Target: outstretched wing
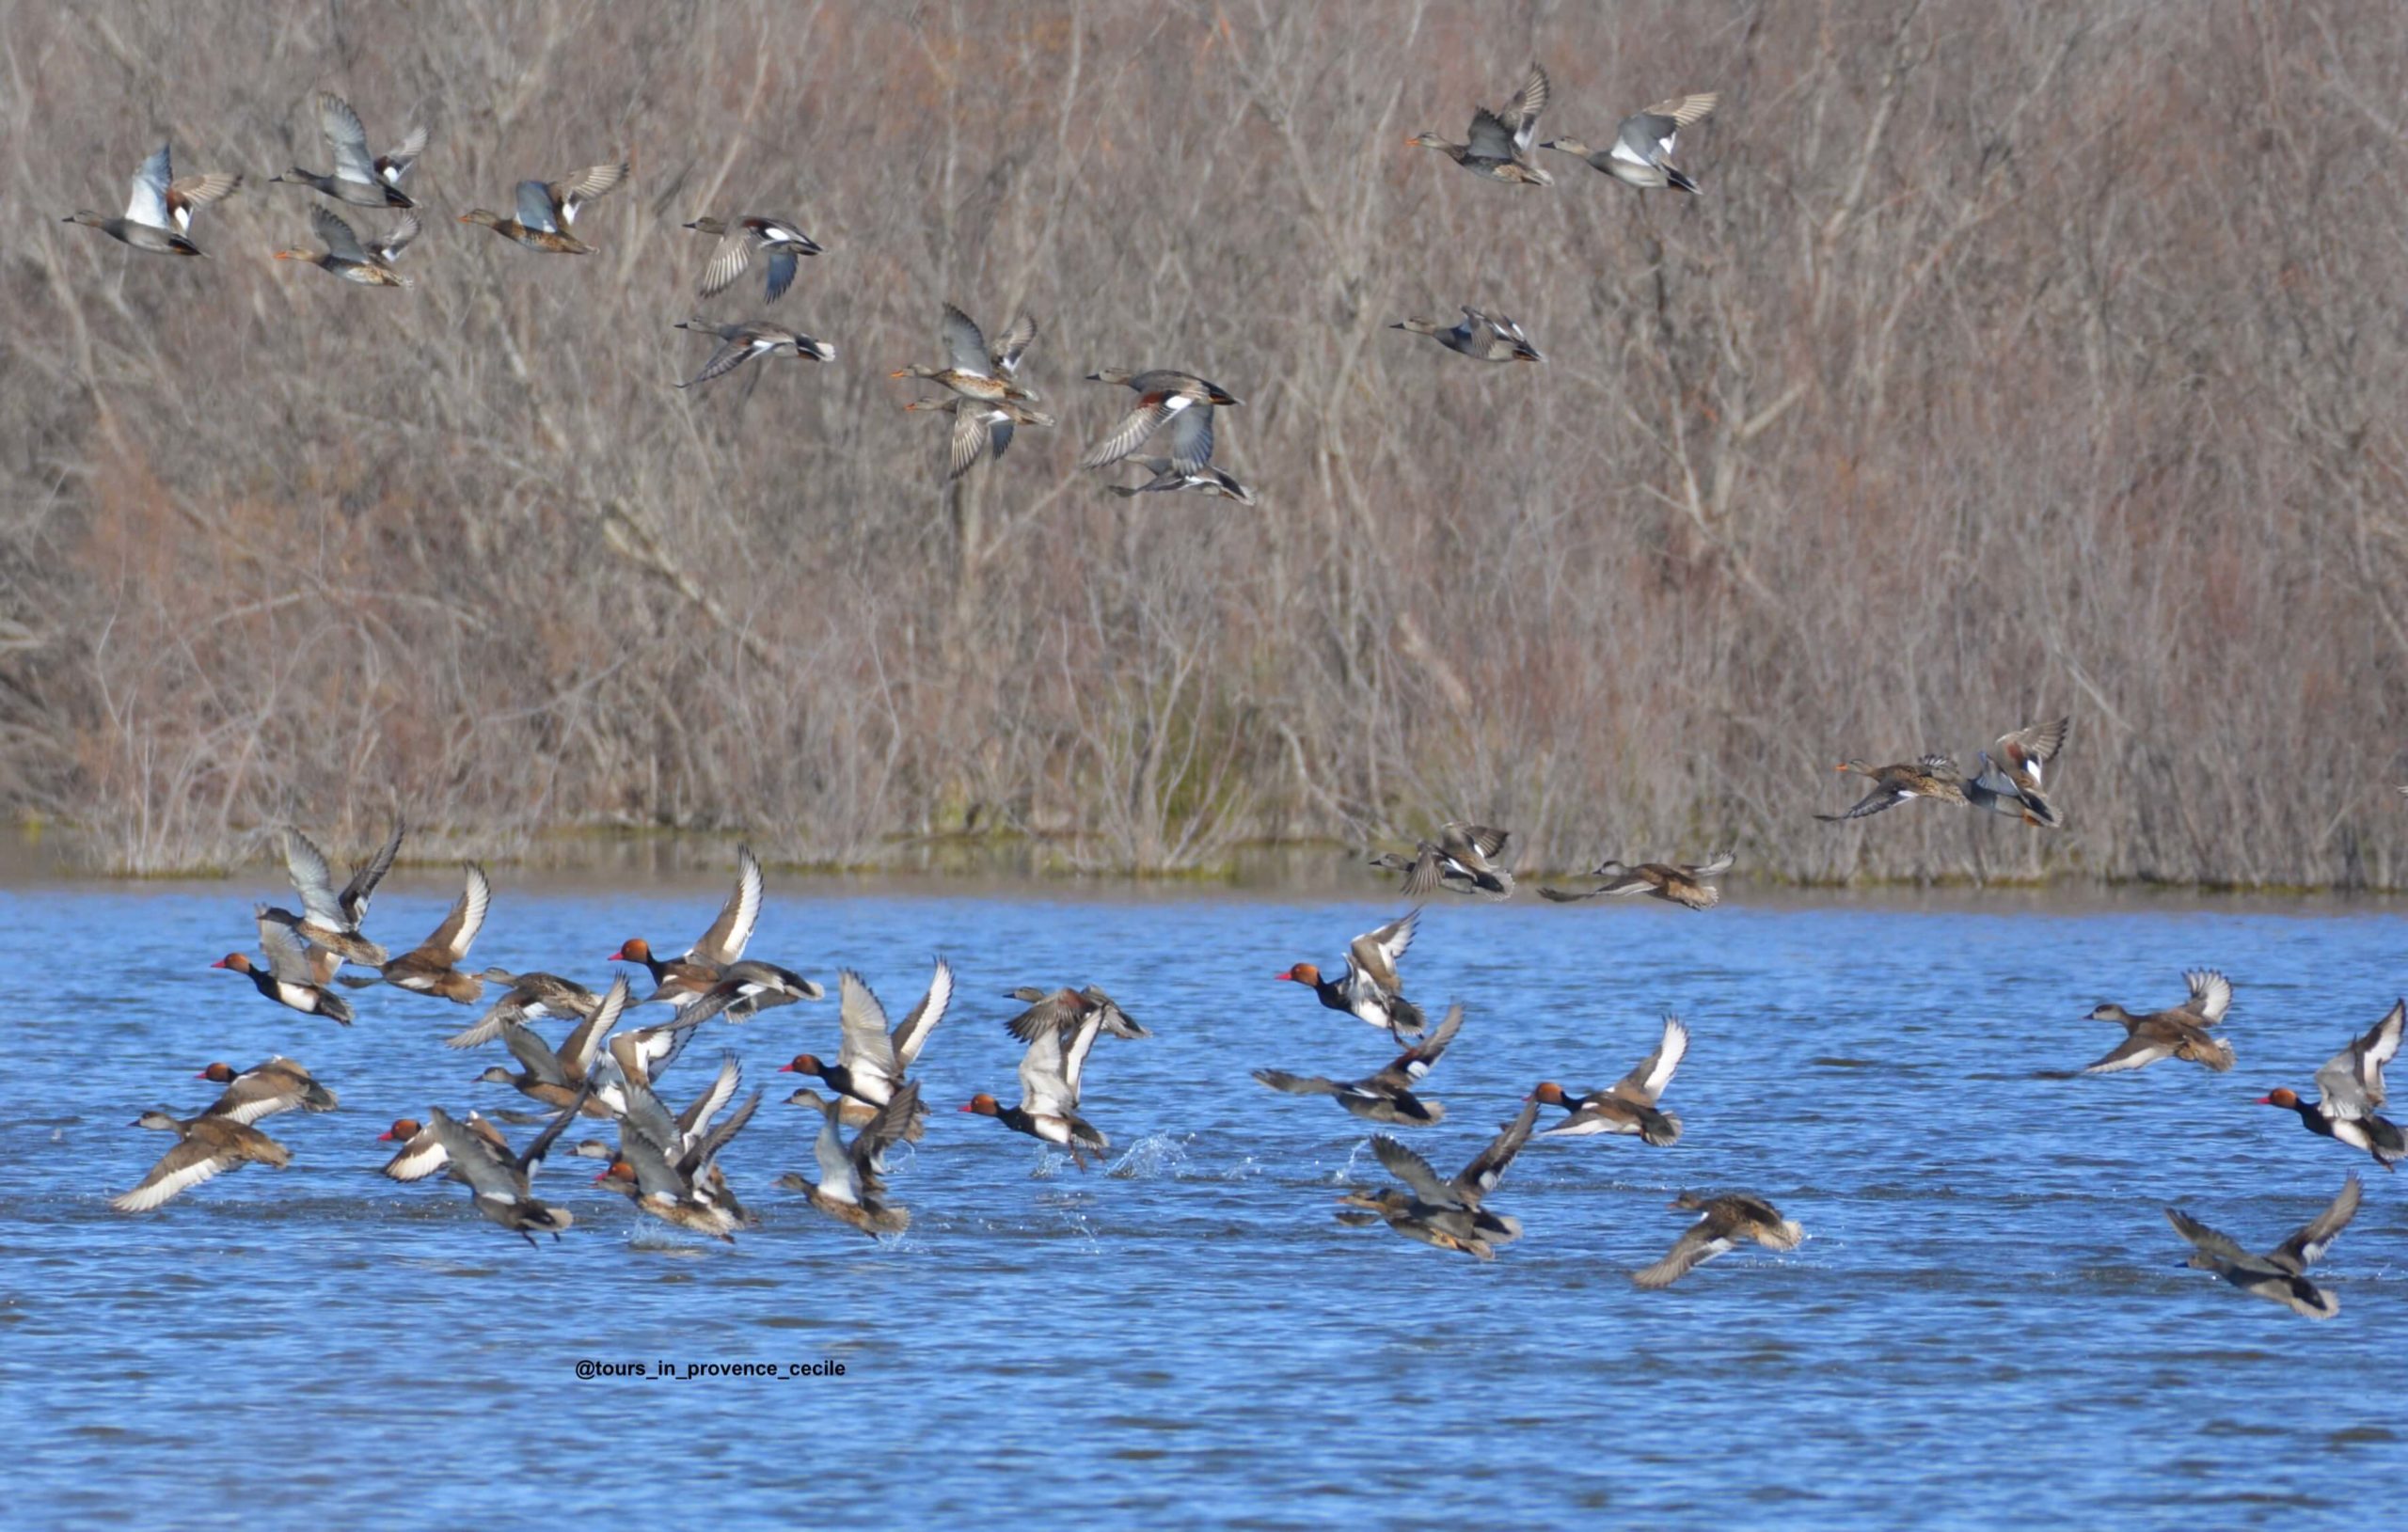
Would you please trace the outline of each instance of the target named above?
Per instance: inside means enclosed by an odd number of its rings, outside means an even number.
[[[1611,1087],[1610,1095],[1640,1105],[1654,1107],[1672,1077],[1688,1046],[1689,1032],[1678,1019],[1668,1015],[1663,1019],[1663,1032],[1656,1050]]]

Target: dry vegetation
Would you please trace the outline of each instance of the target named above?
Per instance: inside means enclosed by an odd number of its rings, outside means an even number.
[[[1517,828],[1526,866],[1735,845],[1758,876],[2038,876],[2393,885],[2408,880],[2400,721],[2407,692],[2407,32],[2388,4],[1771,5],[823,4],[24,5],[0,8],[7,230],[0,251],[0,792],[25,813],[84,825],[103,861],[137,871],[207,862],[285,817],[365,833],[398,806],[476,845],[576,825],[743,828],[789,858],[859,864],[930,835],[1038,835],[1072,866],[1210,868],[1247,838],[1375,839],[1462,815]],[[1534,55],[1554,74],[1548,130],[1603,143],[1620,114],[1674,91],[1719,89],[1722,108],[1682,145],[1706,196],[1637,195],[1559,155],[1552,191],[1489,184],[1402,142],[1506,96]],[[264,178],[326,159],[309,100],[321,86],[348,94],[380,143],[430,122],[415,292],[369,292],[266,255],[306,233],[309,194]],[[677,329],[708,245],[678,224],[735,208],[795,213],[828,248],[769,317],[833,340],[841,355],[679,394],[703,348]],[[2056,710],[2075,714],[2061,836],[1927,806],[1838,829],[1808,817],[1853,799],[1833,761],[1956,750]],[[1027,372],[1065,419],[950,492],[940,484],[943,424],[898,409],[948,296],[993,325],[1024,303],[1044,324]],[[1074,460],[1127,398],[1081,372],[1185,365],[1235,389],[1219,452],[1263,503],[1106,496]],[[59,217],[104,206],[163,133],[184,170],[240,168],[252,182],[196,227],[209,262],[138,256]],[[543,259],[451,219],[513,186],[626,152],[637,176],[578,226],[601,255]],[[1521,318],[1548,365],[1489,371],[1385,325],[1470,302]]]

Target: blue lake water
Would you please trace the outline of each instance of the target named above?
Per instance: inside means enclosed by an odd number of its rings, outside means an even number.
[[[1071,1524],[1531,1524],[1598,1512],[1644,1525],[2264,1524],[2329,1515],[2333,1496],[2393,1484],[2407,1460],[2393,1383],[2408,1352],[2408,1186],[2252,1098],[2312,1071],[2407,987],[2396,915],[2320,905],[2296,915],[2208,906],[2051,913],[1904,907],[1434,906],[1403,971],[1431,1015],[1460,997],[1468,1019],[1426,1089],[1450,1114],[1409,1140],[1451,1173],[1542,1079],[1603,1086],[1652,1048],[1665,1011],[1687,1019],[1694,1044],[1664,1100],[1687,1129],[1669,1150],[1617,1137],[1532,1142],[1492,1200],[1529,1229],[1490,1266],[1331,1219],[1344,1185],[1381,1183],[1365,1123],[1249,1080],[1259,1066],[1351,1078],[1386,1061],[1386,1038],[1270,976],[1298,959],[1325,964],[1402,901],[844,897],[776,879],[753,951],[828,982],[832,999],[707,1032],[663,1083],[682,1102],[729,1045],[770,1098],[722,1162],[762,1225],[728,1248],[673,1231],[589,1186],[595,1163],[557,1153],[537,1182],[578,1224],[536,1250],[475,1216],[459,1186],[387,1182],[377,1136],[395,1116],[530,1104],[473,1077],[504,1055],[439,1047],[473,1012],[386,988],[361,992],[351,1030],[277,1008],[208,962],[250,941],[249,887],[37,889],[0,895],[19,953],[13,1065],[0,1092],[0,1380],[13,1525],[312,1525],[813,1522],[957,1524],[1001,1511]],[[883,1244],[823,1219],[773,1180],[810,1164],[816,1115],[783,1104],[794,1051],[835,1052],[834,969],[859,968],[899,1017],[942,952],[961,986],[918,1071],[935,1115],[890,1179],[914,1225]],[[1085,1110],[1115,1141],[1112,1167],[1085,1174],[1030,1140],[953,1109],[978,1089],[1015,1098],[1011,986],[1100,982],[1157,1034],[1096,1046]],[[169,1142],[127,1125],[146,1106],[198,1112],[215,1091],[194,1072],[282,1051],[341,1095],[341,1111],[270,1118],[292,1168],[244,1167],[141,1217],[109,1209]],[[476,959],[604,981],[621,938],[682,948],[717,909],[718,888],[525,891],[504,871]],[[2265,1250],[2322,1207],[2355,1168],[2369,1194],[2321,1272],[2343,1311],[2320,1325],[2185,1268],[2168,1201]],[[2100,999],[2155,1009],[2203,964],[2235,979],[2233,1074],[2171,1062],[2122,1076],[2062,1080],[2121,1036],[2082,1018]],[[1811,1232],[1792,1255],[1743,1247],[1656,1294],[1629,1283],[1684,1227],[1666,1199],[1685,1187],[1757,1191]],[[578,1381],[578,1360],[804,1363],[841,1360],[843,1378]],[[372,928],[398,950],[435,924],[457,885],[413,874],[378,898]]]

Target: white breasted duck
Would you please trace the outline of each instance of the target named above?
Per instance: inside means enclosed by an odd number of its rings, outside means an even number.
[[[840,1095],[875,1110],[891,1102],[949,1004],[955,983],[951,968],[941,959],[936,963],[927,991],[901,1022],[889,1026],[886,1010],[861,975],[850,970],[839,971],[841,1047],[838,1061],[831,1066],[808,1051],[798,1055],[779,1071],[815,1075]],[[905,1136],[916,1143],[922,1135],[922,1113],[903,1123]]]
[[[450,1117],[438,1107],[431,1109],[427,1129],[446,1154],[448,1177],[469,1187],[476,1209],[485,1218],[536,1244],[537,1232],[549,1233],[556,1240],[574,1221],[567,1209],[551,1207],[531,1195],[531,1176],[569,1121],[578,1115],[586,1097],[582,1089],[520,1153],[513,1154],[496,1131],[480,1132]]]
[[[1015,1130],[1068,1149],[1079,1169],[1085,1170],[1085,1153],[1108,1149],[1109,1139],[1082,1117],[1078,1110],[1084,1065],[1102,1026],[1101,1007],[1087,1012],[1074,1032],[1043,1031],[1029,1044],[1018,1071],[1022,1098],[1017,1106],[1004,1106],[987,1093],[976,1094],[958,1111],[991,1116]]]
[[[447,1150],[426,1124],[416,1118],[398,1118],[376,1141],[399,1145],[379,1173],[396,1181],[410,1183],[445,1172],[451,1162]],[[511,1152],[500,1129],[473,1110],[462,1125],[483,1139],[497,1152],[507,1157]]]
[[[1420,911],[1419,908],[1353,940],[1342,977],[1334,982],[1324,978],[1316,965],[1298,962],[1274,979],[1309,985],[1323,1006],[1388,1031],[1399,1042],[1420,1034],[1427,1022],[1418,1006],[1402,997],[1396,966],[1411,946]]]
[[[672,959],[657,956],[643,938],[630,938],[610,956],[610,960],[640,963],[651,973],[656,990],[643,1003],[664,1001],[682,1007],[716,985],[723,970],[740,959],[757,926],[765,894],[765,880],[757,859],[748,846],[738,845],[737,885],[707,929],[682,956]]]
[[[2408,1016],[2408,1003],[2399,1003],[2365,1034],[2328,1060],[2314,1077],[2321,1098],[2313,1102],[2304,1100],[2289,1088],[2276,1088],[2258,1101],[2295,1111],[2306,1129],[2368,1153],[2388,1171],[2408,1155],[2408,1134],[2377,1112],[2387,1101],[2383,1068],[2398,1052]]]
[[[1503,851],[1512,832],[1489,827],[1451,822],[1443,827],[1436,841],[1418,841],[1415,854],[1409,861],[1392,852],[1371,860],[1371,865],[1404,873],[1403,892],[1418,900],[1438,890],[1500,899],[1510,895],[1515,883],[1513,875],[1502,866]]]
[[[1690,1035],[1679,1019],[1667,1015],[1657,1048],[1611,1087],[1574,1097],[1554,1082],[1540,1082],[1529,1098],[1567,1108],[1568,1115],[1541,1136],[1582,1136],[1608,1133],[1639,1136],[1652,1146],[1671,1146],[1682,1136],[1681,1119],[1657,1108],[1658,1100],[1686,1054]]]
[[[304,1014],[322,1016],[348,1027],[355,1016],[347,1001],[328,987],[302,944],[290,928],[261,915],[257,925],[266,968],[259,967],[246,954],[233,953],[209,966],[244,974],[267,998]]]
[[[776,1183],[785,1189],[802,1192],[816,1209],[871,1237],[902,1232],[911,1220],[908,1209],[886,1204],[881,1177],[883,1151],[905,1134],[907,1126],[921,1116],[918,1082],[906,1082],[847,1145],[841,1130],[842,1098],[822,1102],[823,1121],[814,1147],[820,1179],[815,1184],[791,1172]]]
[[[1694,195],[1700,191],[1696,182],[1671,163],[1679,130],[1704,118],[1719,103],[1719,94],[1708,91],[1663,100],[1622,119],[1610,147],[1599,151],[1576,139],[1560,138],[1539,146],[1580,157],[1593,168],[1635,187],[1649,189],[1671,187]]]

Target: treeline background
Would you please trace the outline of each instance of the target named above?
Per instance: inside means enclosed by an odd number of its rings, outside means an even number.
[[[779,858],[860,866],[951,836],[1028,837],[1067,868],[1209,871],[1260,840],[1390,841],[1456,816],[1513,827],[1526,869],[1737,846],[1745,871],[1776,877],[2036,877],[2396,886],[2408,867],[2400,713],[2408,693],[2406,28],[2391,4],[0,4],[0,792],[23,817],[71,824],[100,865],[155,873],[224,863],[286,819],[364,841],[398,812],[488,853],[573,826],[741,829]],[[1552,190],[1490,184],[1402,140],[1507,99],[1535,57],[1555,82],[1542,133],[1607,144],[1620,116],[1672,93],[1719,90],[1721,108],[1681,146],[1706,195],[1638,194],[1554,153]],[[268,252],[307,241],[309,193],[265,178],[330,160],[309,103],[320,87],[347,95],[380,149],[426,121],[414,292],[364,292]],[[1235,390],[1217,454],[1262,503],[1108,495],[1074,463],[1130,396],[1079,378],[1099,367],[1185,366]],[[828,248],[774,310],[749,280],[709,308],[807,329],[840,353],[679,394],[707,346],[677,329],[710,245],[679,224],[737,210],[795,214]],[[946,489],[943,419],[901,411],[948,297],[994,328],[1025,305],[1043,326],[1025,370],[1064,421]],[[1848,828],[1812,819],[1857,796],[1833,762],[1955,751],[2066,711],[2062,834],[1920,804]],[[197,224],[209,261],[144,257],[59,219],[80,206],[119,212],[133,166],[166,134],[181,172],[238,168],[249,183]],[[596,257],[539,258],[453,216],[621,154],[635,177],[579,223]],[[1386,325],[1473,304],[1521,319],[1546,364],[1488,370]]]

